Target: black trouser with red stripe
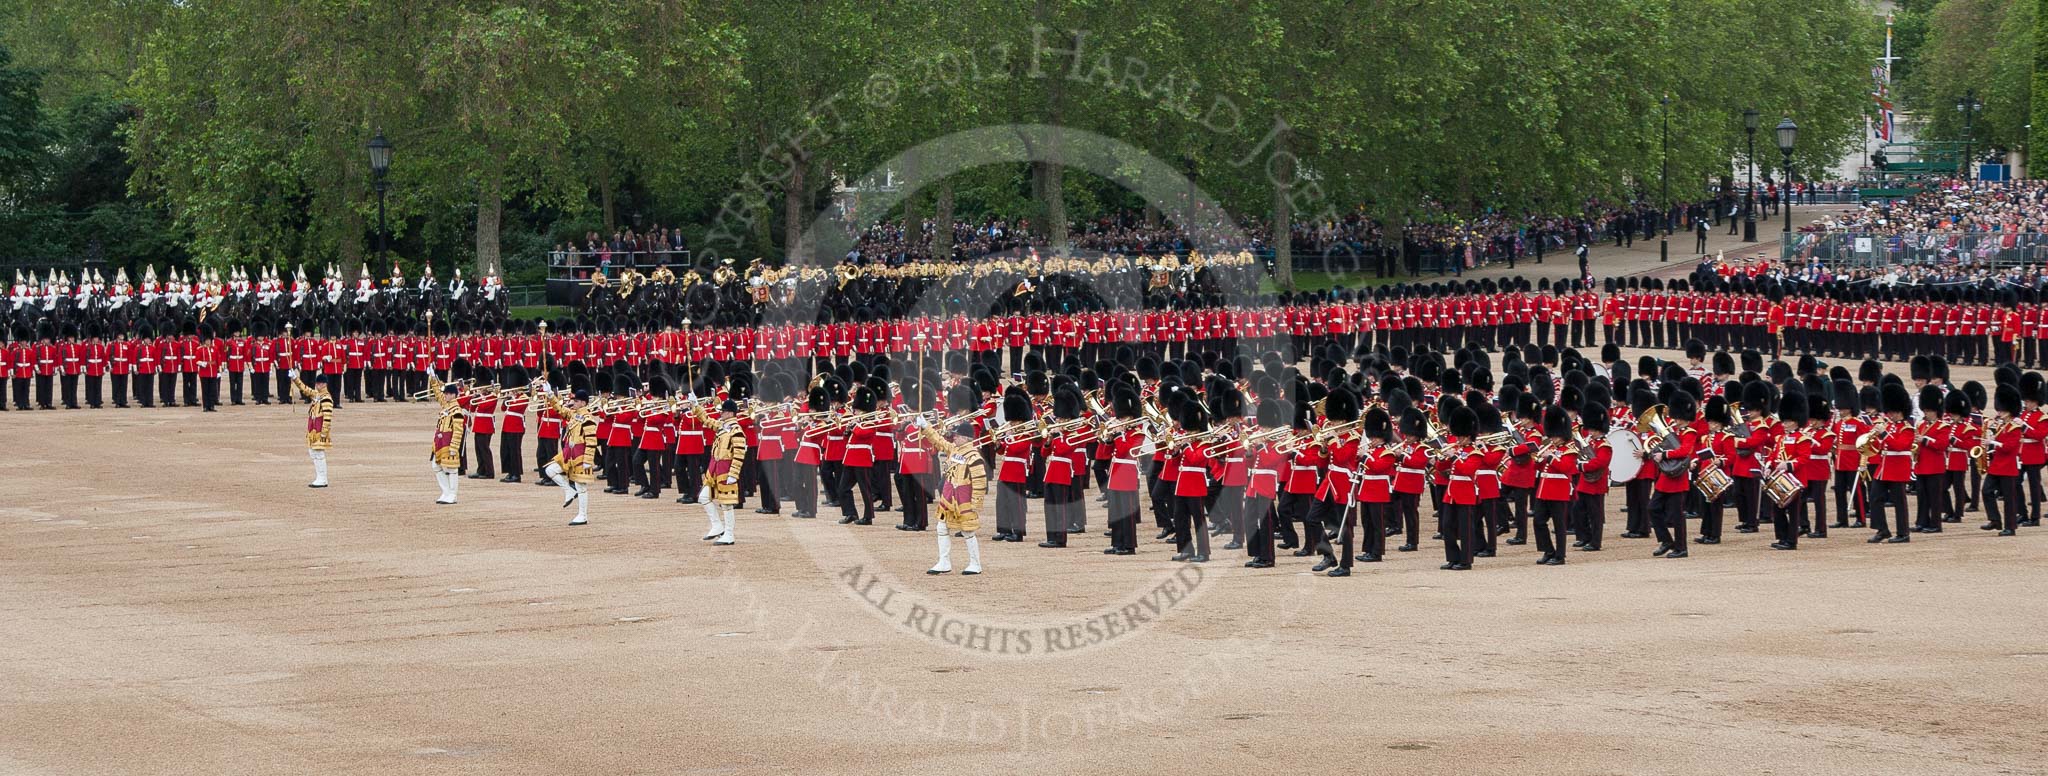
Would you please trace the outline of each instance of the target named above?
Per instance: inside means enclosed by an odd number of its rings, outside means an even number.
[[[1579,493],[1573,503],[1573,510],[1577,513],[1573,522],[1581,527],[1576,537],[1578,541],[1583,542],[1587,550],[1597,550],[1601,548],[1605,521],[1604,507],[1605,495]]]
[[[817,464],[796,464],[795,488],[793,498],[797,514],[809,517],[816,517],[818,504],[818,488],[820,481]],[[680,483],[681,467],[677,470]],[[693,495],[688,491],[684,491],[684,496]]]
[[[1535,540],[1539,551],[1543,556],[1564,559],[1566,554],[1566,535],[1569,522],[1572,502],[1540,499],[1534,500],[1533,511],[1535,526]]]
[[[1801,519],[1799,530],[1813,538],[1825,538],[1828,526],[1827,516],[1826,480],[1815,480],[1806,483],[1801,499],[1808,503],[1800,514]]]
[[[895,475],[896,486],[902,501],[904,517],[901,524],[917,530],[928,529],[929,519],[930,489],[927,482],[933,475],[925,473],[899,473]],[[771,470],[770,475],[759,480],[759,486],[762,490],[762,508],[771,511],[779,511],[772,483],[776,478]],[[782,465],[782,461],[771,461],[764,464]]]
[[[1363,502],[1356,507],[1360,516],[1360,529],[1363,539],[1360,553],[1375,558],[1383,558],[1386,552],[1387,522],[1389,512],[1393,505],[1391,502]],[[1349,542],[1345,553],[1349,555]]]
[[[1666,492],[1654,491],[1649,503],[1649,511],[1652,516],[1651,524],[1659,544],[1677,551],[1686,551],[1688,535],[1684,507],[1688,492]]]
[[[1653,480],[1648,479],[1633,479],[1624,486],[1624,496],[1627,513],[1625,525],[1625,532],[1635,536],[1648,536],[1652,533],[1650,503]]]
[[[2015,531],[2021,518],[2019,506],[2020,478],[2016,475],[1991,475],[1986,480],[1985,485],[1987,494],[1984,500],[1989,525],[2005,531]]]
[[[1870,503],[1874,505],[1886,503],[1887,498],[1893,513],[1897,536],[1909,536],[1910,530],[1905,504],[1907,486],[1906,482],[1873,480],[1870,484]],[[1869,516],[1870,526],[1876,530],[1879,538],[1887,538],[1894,535],[1893,529],[1887,526],[1880,507],[1873,506],[1874,513]]]
[[[1473,561],[1478,548],[1481,518],[1478,505],[1445,504],[1442,531],[1446,559],[1448,563],[1469,566]]]
[[[546,480],[547,476],[542,470],[559,454],[559,437],[540,437],[537,441],[535,474]]]
[[[1248,555],[1255,559],[1271,563],[1274,559],[1276,524],[1276,513],[1273,499],[1268,497],[1252,497],[1245,500],[1243,511],[1252,526],[1252,532],[1246,548]]]
[[[779,512],[780,507],[775,480],[779,469],[785,462],[778,460],[763,460],[758,457],[758,447],[749,447],[742,464],[740,483],[742,501],[755,491],[759,493],[760,509],[770,513]],[[905,498],[907,523],[910,496],[906,493]]]
[[[1834,489],[1836,509],[1838,516],[1833,527],[1848,527],[1852,519],[1859,525],[1863,524],[1865,502],[1857,497],[1859,471],[1853,470],[1838,470],[1834,472]]]
[[[1914,483],[1916,492],[1916,528],[1926,532],[1938,532],[1948,511],[1946,501],[1948,495],[1947,472],[1919,475]]]
[[[1024,482],[998,482],[996,504],[997,530],[999,534],[1010,535],[1020,539],[1026,535],[1027,527],[1025,509]]]
[[[1393,496],[1392,509],[1396,514],[1389,519],[1400,519],[1405,537],[1404,545],[1411,548],[1419,547],[1419,503],[1422,493],[1404,493],[1396,492]]]
[[[1078,491],[1069,483],[1046,482],[1041,485],[1044,489],[1044,503],[1043,507],[1046,541],[1057,546],[1065,546],[1067,531],[1071,524],[1071,508],[1078,505]]]
[[[1209,553],[1208,532],[1206,526],[1206,496],[1184,496],[1174,495],[1172,499],[1173,525],[1178,553],[1207,557]]]
[[[1110,525],[1111,548],[1121,550],[1135,550],[1137,543],[1137,527],[1139,520],[1138,491],[1109,490],[1108,495],[1108,518]]]
[[[704,473],[708,464],[708,453],[679,453],[674,468],[674,477],[679,497],[694,503],[702,490]]]
[[[843,522],[872,523],[875,511],[878,468],[873,467],[848,466],[843,469],[838,500]],[[853,500],[853,494],[858,488],[860,499],[858,508]],[[1001,513],[1001,500],[998,505],[999,518]]]
[[[1514,527],[1514,540],[1520,541],[1526,538],[1529,523],[1532,489],[1523,487],[1504,487],[1502,492],[1505,504],[1512,507],[1512,523]]]
[[[1325,540],[1321,524],[1310,519],[1310,512],[1315,503],[1314,494],[1292,493],[1282,492],[1277,502],[1279,526],[1283,534],[1292,533],[1292,524],[1299,521],[1302,525],[1302,537],[1297,552],[1304,556],[1316,550]]]
[[[1211,522],[1221,528],[1226,528],[1232,532],[1232,543],[1242,543],[1246,536],[1246,514],[1244,510],[1244,486],[1240,485],[1221,486],[1214,494],[1214,501],[1212,505]]]
[[[491,445],[493,433],[474,433],[477,466],[473,478],[484,479],[495,478],[494,455]]]

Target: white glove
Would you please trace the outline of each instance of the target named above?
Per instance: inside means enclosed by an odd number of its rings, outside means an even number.
[[[727,476],[721,480],[722,484],[729,485],[737,485],[737,477]]]
[[[296,380],[299,376],[299,370],[295,368],[290,370],[288,375],[290,379]]]

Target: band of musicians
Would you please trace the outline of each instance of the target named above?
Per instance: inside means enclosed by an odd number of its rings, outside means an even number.
[[[518,482],[525,473],[518,442],[492,450],[490,436],[526,427],[525,408],[538,407],[537,483],[560,487],[580,526],[592,520],[589,486],[603,480],[606,493],[658,499],[670,485],[709,516],[704,540],[731,545],[742,513],[831,518],[856,530],[898,511],[897,531],[940,533],[935,574],[952,572],[951,538],[965,538],[969,573],[982,572],[981,507],[993,503],[993,541],[1140,555],[1147,534],[1178,562],[1240,561],[1249,568],[1275,568],[1284,551],[1324,576],[1348,577],[1357,564],[1391,562],[1435,544],[1448,571],[1508,560],[1561,566],[1578,553],[1608,550],[1610,538],[1641,539],[1652,557],[1678,559],[1737,534],[1771,531],[1770,550],[1795,551],[1849,530],[1870,543],[1908,543],[1914,535],[1954,530],[1974,513],[1998,537],[2038,524],[2048,440],[2042,375],[2001,365],[1992,383],[1952,386],[1944,357],[1915,356],[1904,379],[1873,360],[1831,367],[1812,355],[1775,361],[1754,350],[1712,352],[1693,339],[1682,362],[1622,359],[1612,343],[1591,360],[1572,347],[1461,348],[1451,353],[1321,345],[1301,369],[1271,350],[1256,358],[1203,351],[1164,359],[1125,343],[1092,364],[1027,352],[1014,379],[961,351],[925,359],[860,358],[813,372],[806,361],[706,362],[673,389],[663,375],[573,363],[547,375],[454,363],[455,382],[428,381],[443,398],[435,433],[435,465],[450,504],[457,476]],[[1625,525],[1607,527],[1608,492],[1616,490]],[[453,418],[466,417],[473,455],[464,449]]]
[[[16,409],[53,396],[49,378],[77,359],[95,407],[104,376],[117,406],[198,393],[211,410],[225,381],[232,404],[305,401],[313,488],[327,488],[329,455],[344,455],[346,402],[429,402],[437,406],[428,458],[442,505],[458,505],[462,479],[553,486],[576,527],[603,521],[605,494],[704,510],[707,543],[733,545],[744,521],[775,516],[938,533],[936,574],[953,572],[952,538],[965,540],[966,575],[983,572],[983,540],[1127,556],[1170,543],[1172,561],[1276,568],[1288,557],[1327,577],[1421,553],[1450,571],[1507,561],[1554,565],[1634,539],[1655,558],[1680,559],[1739,534],[1772,531],[1771,550],[1796,551],[1854,529],[1869,543],[1902,543],[1983,517],[1978,528],[2002,537],[2039,523],[2048,453],[2047,386],[2031,365],[2048,325],[2031,300],[1985,294],[1783,286],[1741,278],[1549,283],[1488,279],[1230,302],[1218,291],[1248,265],[1219,259],[1184,280],[1151,278],[1144,304],[1113,310],[1090,286],[1039,268],[957,278],[996,289],[987,315],[917,313],[865,301],[948,276],[816,277],[827,295],[814,321],[678,305],[541,321],[423,316],[417,321],[200,319],[163,348],[146,327],[77,330],[82,343],[18,342],[3,350]],[[1951,360],[1996,367],[1990,384],[1949,382]],[[795,298],[770,275],[763,292],[731,295],[753,305]],[[1622,347],[1681,350],[1680,360],[1622,359]],[[1624,524],[1607,526],[1611,490]],[[1875,357],[1907,362],[1903,377]]]

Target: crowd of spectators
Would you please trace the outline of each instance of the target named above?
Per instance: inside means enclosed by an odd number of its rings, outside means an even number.
[[[1902,264],[1926,267],[1983,265],[1987,267],[2048,262],[2048,185],[2040,181],[1990,182],[1947,178],[1930,183],[1922,193],[1907,198],[1869,202],[1851,212],[1825,215],[1799,228],[1794,251],[1803,258],[1820,259],[1833,263],[1878,266]]]

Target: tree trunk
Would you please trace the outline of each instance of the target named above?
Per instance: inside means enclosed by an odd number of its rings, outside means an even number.
[[[1274,276],[1276,287],[1290,292],[1295,289],[1291,251],[1291,189],[1295,176],[1295,158],[1291,152],[1292,129],[1283,125],[1275,134],[1273,162],[1278,166],[1273,171],[1275,186],[1273,194],[1271,237],[1275,263]]]
[[[1068,224],[1064,201],[1063,179],[1064,175],[1063,148],[1059,138],[1050,138],[1046,152],[1045,175],[1043,184],[1044,204],[1047,217],[1046,229],[1050,252],[1054,255],[1065,255],[1068,248]],[[1049,90],[1050,100],[1047,125],[1057,127],[1062,126],[1063,103],[1065,78],[1051,78]]]
[[[596,171],[598,191],[600,196],[603,224],[603,232],[608,234],[616,230],[615,188],[611,166],[608,161],[600,161]]]
[[[366,228],[365,220],[357,210],[351,207],[341,207],[342,223],[341,233],[343,237],[339,241],[340,268],[348,282],[352,283],[359,277],[365,258],[365,248],[363,237]],[[376,267],[372,269],[373,274],[381,274],[389,271],[389,267]],[[376,237],[373,233],[371,238],[373,246]]]
[[[803,217],[807,195],[806,173],[807,169],[807,159],[800,155],[794,161],[792,170],[785,188],[784,216],[785,238],[785,262],[789,264],[805,261],[809,258],[805,253],[807,247],[803,243],[804,228]]]
[[[906,251],[914,258],[922,245],[922,217],[919,210],[919,191],[910,191],[902,200],[902,221]],[[917,184],[918,156],[914,149],[904,154],[904,169],[901,177],[902,185],[907,187]]]
[[[953,228],[955,202],[953,184],[950,179],[940,184],[936,199],[934,220],[937,226],[933,239],[931,252],[934,260],[943,261],[950,259],[953,245]]]
[[[475,249],[476,257],[476,272],[479,278],[501,275],[500,244],[500,232],[503,207],[503,201],[497,177],[490,177],[479,189],[477,204]]]
[[[2033,47],[2033,65],[2031,71],[2028,133],[2025,158],[2026,167],[2031,168],[2031,149],[2036,148],[2048,148],[2048,0],[2036,0]]]

